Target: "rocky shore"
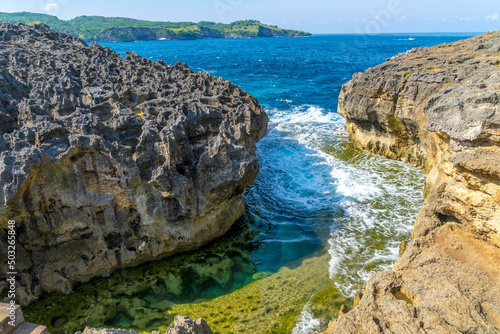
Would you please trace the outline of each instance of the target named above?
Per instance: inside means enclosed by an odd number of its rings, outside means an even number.
[[[400,160],[421,167],[428,174],[424,192],[425,202],[415,222],[411,242],[391,270],[375,274],[369,280],[357,307],[332,322],[326,333],[500,333],[500,66],[500,32],[491,32],[454,43],[412,50],[389,59],[385,63],[353,76],[352,80],[343,86],[339,100],[339,113],[344,116],[350,137],[357,147],[387,157]]]
[[[206,73],[195,73],[185,64],[166,65],[163,61],[154,62],[131,53],[124,59],[110,49],[94,44],[90,46],[80,39],[51,30],[46,25],[34,26],[3,24],[0,28],[0,249],[2,259],[6,258],[8,221],[15,220],[16,244],[17,296],[21,304],[26,305],[45,292],[70,292],[74,283],[109,274],[117,268],[128,267],[196,248],[224,234],[244,211],[243,194],[245,188],[253,183],[259,169],[255,144],[267,131],[267,116],[255,98],[229,82]],[[0,262],[0,291],[3,298],[7,289],[5,261]]]

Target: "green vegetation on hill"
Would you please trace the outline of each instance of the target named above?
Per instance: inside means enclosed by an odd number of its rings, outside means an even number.
[[[255,20],[238,21],[228,24],[201,21],[197,23],[191,22],[170,22],[148,21],[117,17],[87,16],[82,16],[69,20],[61,20],[54,16],[43,14],[24,12],[18,13],[0,13],[0,23],[8,22],[13,23],[43,23],[56,30],[82,38],[87,41],[126,41],[170,39],[228,38],[241,38],[287,36],[309,36],[310,34],[302,31],[282,29],[275,26],[263,24]]]

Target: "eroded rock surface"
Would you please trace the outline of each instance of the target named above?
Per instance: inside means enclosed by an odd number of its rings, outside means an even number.
[[[201,318],[196,320],[192,320],[186,316],[176,316],[174,320],[174,325],[172,325],[167,329],[166,334],[213,334],[213,332],[208,325],[206,321]]]
[[[7,220],[16,220],[18,289],[19,302],[27,305],[43,292],[70,291],[74,282],[86,281],[98,275],[107,275],[117,268],[131,266],[195,248],[225,233],[244,211],[243,192],[254,181],[259,169],[255,144],[267,131],[267,116],[255,98],[229,82],[205,73],[195,73],[182,63],[167,66],[163,61],[154,62],[131,53],[124,59],[110,49],[50,30],[46,27],[4,24],[0,28],[0,211],[1,218],[0,239],[1,259],[6,258]],[[5,260],[0,262],[0,289],[2,298],[7,288]]]
[[[76,332],[75,334],[136,334],[138,333],[132,330],[119,329],[99,328],[86,327],[83,331]]]
[[[213,334],[213,332],[204,319],[200,318],[196,320],[192,320],[186,316],[176,316],[174,319],[174,324],[169,327],[165,333],[166,334]],[[130,330],[118,329],[100,328],[96,328],[86,327],[83,332],[77,332],[74,334],[137,334],[137,332]],[[152,331],[152,334],[162,334],[161,331]]]
[[[416,49],[389,59],[385,63],[353,76],[352,80],[343,86],[339,101],[339,111],[346,119],[346,126],[352,140],[358,147],[387,157],[401,160],[423,168],[428,174],[424,190],[425,202],[416,220],[413,232],[413,240],[392,270],[375,274],[369,280],[358,306],[331,324],[328,332],[341,333],[500,333],[500,62],[500,32],[491,32],[470,39],[429,48]]]

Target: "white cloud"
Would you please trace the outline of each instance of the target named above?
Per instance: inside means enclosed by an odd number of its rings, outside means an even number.
[[[467,18],[461,17],[457,19],[460,21],[464,21],[469,22],[477,20],[477,17],[469,18]]]
[[[494,21],[498,19],[499,17],[498,13],[494,13],[494,14],[489,15],[484,18],[489,21]]]
[[[56,13],[58,11],[59,7],[60,6],[56,3],[47,3],[42,9],[47,13]]]

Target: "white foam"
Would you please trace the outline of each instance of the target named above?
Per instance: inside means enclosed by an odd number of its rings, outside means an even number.
[[[262,174],[271,179],[265,181],[265,195],[267,201],[272,201],[285,212],[289,211],[299,215],[304,210],[330,210],[334,207],[343,210],[342,217],[332,219],[329,253],[331,257],[329,269],[331,277],[342,294],[352,296],[356,290],[362,289],[369,276],[377,271],[389,269],[398,256],[398,244],[403,239],[408,240],[414,221],[423,201],[421,193],[425,176],[415,168],[395,161],[371,155],[353,148],[344,126],[344,121],[338,114],[314,105],[300,105],[287,110],[269,110],[270,120],[270,130],[267,137],[259,145],[278,140],[286,146],[280,148],[286,151],[287,139],[293,147],[286,153],[276,152],[277,156],[272,151],[260,158]],[[308,149],[303,152],[296,152],[296,142]],[[349,150],[350,157],[346,157],[345,150]],[[325,147],[330,153],[324,152]]]
[[[309,300],[305,305],[301,312],[300,318],[299,319],[292,331],[292,334],[311,334],[317,330],[320,324],[319,319],[315,319],[311,309],[311,304]]]
[[[326,161],[333,166],[332,175],[337,178],[337,191],[345,196],[342,204],[347,216],[335,220],[330,241],[330,275],[341,292],[346,296],[352,296],[356,290],[362,289],[366,281],[374,272],[389,269],[398,256],[397,248],[400,241],[404,238],[408,239],[415,218],[422,203],[421,189],[425,176],[416,169],[398,162],[373,156],[366,153],[361,153],[360,158],[354,159],[353,163],[345,162],[333,157]]]
[[[326,110],[320,107],[312,105],[303,105],[294,107],[290,110],[281,111],[275,109],[269,112],[270,114],[270,122],[273,123],[306,123],[304,122],[329,123],[339,121],[339,115],[335,113]]]

